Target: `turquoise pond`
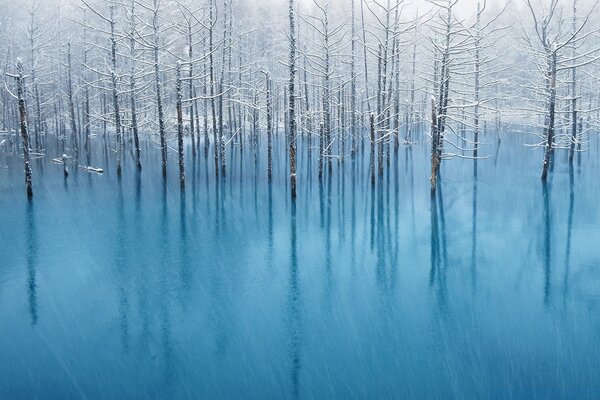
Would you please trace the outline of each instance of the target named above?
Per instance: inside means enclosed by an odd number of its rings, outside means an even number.
[[[193,157],[187,145],[185,193],[180,190],[175,152],[169,154],[168,178],[162,180],[159,149],[147,139],[142,144],[143,171],[136,171],[129,143],[125,151],[122,178],[116,177],[114,155],[99,136],[94,141],[90,165],[106,169],[103,174],[88,173],[72,165],[68,179],[51,159],[60,155],[54,148],[33,163],[34,198],[27,202],[21,157],[0,156],[0,399],[384,399],[596,399],[600,397],[600,203],[598,140],[592,135],[588,151],[577,154],[571,168],[565,151],[557,150],[549,184],[545,188],[540,181],[542,149],[525,146],[537,139],[523,134],[485,134],[480,161],[460,157],[444,161],[437,196],[430,197],[428,142],[391,149],[389,164],[373,189],[369,176],[368,141],[354,159],[332,160],[332,171],[319,181],[316,149],[309,152],[304,138],[299,141],[298,200],[291,203],[283,138],[276,139],[273,185],[267,185],[265,148],[256,154],[249,145],[229,147],[227,176],[215,179],[212,150]]]

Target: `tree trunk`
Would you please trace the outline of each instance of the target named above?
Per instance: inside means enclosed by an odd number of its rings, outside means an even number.
[[[182,93],[181,70],[181,64],[182,63],[178,62],[176,68],[176,104],[177,120],[178,142],[178,154],[179,170],[180,184],[183,189],[185,186],[185,176],[184,153],[184,134],[183,123],[182,100]]]
[[[158,0],[154,0],[153,18],[152,22],[154,37],[154,44],[153,48],[154,58],[154,69],[156,94],[159,128],[163,177],[166,177],[167,173],[167,148],[165,126],[162,97],[162,86],[160,74],[159,63],[160,62],[159,55],[160,37],[159,39]]]
[[[294,0],[289,0],[289,11],[290,33],[290,55],[289,59],[290,63],[289,96],[289,147],[290,169],[290,175],[291,195],[292,199],[296,199],[296,136],[295,95],[296,53],[295,24],[294,21]]]
[[[20,131],[22,139],[25,173],[25,181],[27,194],[30,199],[33,195],[32,184],[32,175],[30,155],[30,149],[29,136],[27,122],[27,117],[24,96],[24,88],[23,65],[20,59],[17,62],[17,79],[18,99],[19,111]]]
[[[547,132],[545,147],[542,175],[541,178],[544,183],[547,181],[548,171],[552,156],[555,125],[556,82],[556,73],[557,55],[556,51],[552,51],[548,56],[549,60],[549,80],[550,84],[549,103],[549,108]]]
[[[111,54],[112,66],[111,75],[112,87],[113,103],[115,119],[116,143],[117,165],[117,175],[120,176],[121,172],[121,121],[119,105],[116,70],[116,43],[115,30],[114,9],[114,5],[111,1],[110,8],[110,26],[111,48]]]
[[[76,164],[77,164],[78,160],[79,145],[78,144],[78,134],[76,118],[75,114],[72,83],[72,74],[71,51],[71,45],[69,42],[67,45],[67,61],[68,71],[67,88],[68,102],[70,118],[71,127],[72,143],[73,151]]]
[[[270,75],[267,72],[266,77],[266,95],[267,129],[267,167],[268,181],[271,182],[272,178],[272,137],[273,133],[272,124],[271,84]]]

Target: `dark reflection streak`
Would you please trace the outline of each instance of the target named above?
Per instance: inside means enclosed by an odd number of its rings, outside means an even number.
[[[160,302],[161,344],[163,352],[164,362],[164,380],[167,384],[171,382],[172,368],[172,360],[171,335],[169,311],[167,306],[169,302],[168,289],[166,274],[168,271],[169,258],[168,249],[168,216],[167,193],[167,182],[163,180],[162,191],[162,205],[160,231],[160,243],[161,247],[160,256],[160,293],[163,300]]]
[[[323,183],[321,179],[319,181],[319,205],[320,225],[320,229],[324,229],[325,216],[324,203],[324,192]]]
[[[190,283],[191,283],[189,265],[189,259],[187,237],[187,227],[186,220],[187,222],[186,207],[186,197],[185,190],[181,190],[180,193],[180,248],[181,255],[180,264],[180,277],[182,288],[181,297],[184,301],[188,299],[191,288]]]
[[[243,167],[244,161],[244,150],[243,137],[240,133],[240,139],[243,143],[240,143],[239,162],[239,204],[245,204],[244,199],[244,176],[243,171],[244,171]]]
[[[358,167],[357,165],[358,161],[353,160],[352,163],[351,195],[351,268],[353,274],[356,266],[356,183],[356,171]]]
[[[431,195],[431,261],[430,286],[434,286],[437,284],[436,292],[437,300],[437,304],[440,308],[442,314],[446,314],[446,277],[447,259],[445,246],[445,224],[442,193],[441,189],[442,185],[438,185],[438,189],[435,193]]]
[[[434,193],[432,193],[430,199],[430,212],[431,234],[430,240],[431,254],[431,258],[430,281],[429,279],[430,287],[434,285],[438,272],[439,262],[439,237],[438,226],[437,205],[437,201],[436,197]]]
[[[393,215],[392,200],[392,193],[391,195],[392,187],[391,179],[392,174],[397,175],[397,169],[395,167],[393,171],[390,167],[387,172],[386,204],[385,213],[386,217],[385,221],[386,231],[386,236],[387,248],[389,249],[386,253],[390,264],[390,268],[393,268],[393,264],[392,260],[395,258],[394,255],[396,251],[396,247],[394,243],[394,238],[392,230],[393,225],[392,222]],[[394,157],[393,164],[397,166],[397,157]],[[397,176],[393,179],[396,180]]]
[[[310,198],[312,198],[313,173],[312,172],[313,165],[312,160],[312,150],[310,147],[312,141],[312,137],[311,140],[308,144],[307,154],[306,173],[306,175],[308,179],[308,193],[310,194]],[[306,210],[305,212],[308,216],[308,211],[307,213],[309,202],[307,197],[307,201],[305,203]]]
[[[374,250],[375,242],[375,198],[376,190],[375,185],[371,185],[370,190],[371,197],[370,208],[370,250],[372,251]]]
[[[123,191],[122,180],[118,179],[117,217],[116,242],[117,240],[115,264],[117,270],[119,298],[119,314],[121,337],[121,344],[124,352],[128,352],[129,348],[129,326],[128,315],[129,302],[125,286],[126,282],[127,250],[125,247],[126,239],[126,229]]]
[[[577,158],[578,176],[581,172],[582,154],[583,153],[581,150],[581,143],[578,144]],[[597,140],[597,148],[600,141]],[[581,142],[583,139],[583,137],[581,137],[580,140]],[[583,136],[583,133],[580,133],[581,136]],[[598,153],[598,151],[595,152]]]
[[[544,241],[543,245],[544,261],[544,304],[548,305],[550,294],[551,272],[551,246],[550,217],[548,184],[543,184],[542,189],[543,193],[544,221]]]
[[[219,235],[221,229],[220,222],[221,224],[220,217],[220,179],[216,179],[215,182],[215,226],[216,234]]]
[[[501,138],[499,134],[498,133],[498,138],[497,143],[496,150],[494,158],[494,167],[498,166],[497,165],[498,160],[499,156],[499,152],[501,145]],[[474,159],[475,163],[477,162],[477,159]]]
[[[220,191],[221,193],[219,198],[220,202],[218,203],[219,207],[218,211],[220,212],[220,216],[219,218],[221,226],[221,227],[225,232],[227,229],[227,220],[225,210],[226,212],[225,204],[227,199],[226,194],[227,196],[227,188],[224,182],[219,185]],[[220,176],[222,177],[224,181],[225,180],[225,176]],[[231,181],[231,179],[228,180]]]
[[[258,151],[258,144],[254,144],[255,148],[254,150],[255,154],[254,165],[253,182],[254,204],[254,214],[258,220],[259,211],[258,213],[258,184],[259,174]]]
[[[386,268],[385,261],[386,253],[384,225],[384,201],[383,186],[382,182],[384,178],[380,176],[378,179],[379,187],[377,191],[377,201],[376,224],[376,256],[377,260],[376,269],[376,279],[378,284],[381,289],[385,289],[387,284]]]
[[[395,285],[396,281],[399,256],[399,244],[400,240],[399,235],[399,221],[400,217],[399,202],[399,178],[400,170],[398,167],[399,162],[398,157],[395,157],[396,168],[394,174],[394,211],[393,215],[394,223],[393,246],[393,256],[394,258],[392,264],[392,284]],[[390,240],[392,240],[392,235],[390,235]]]
[[[447,240],[445,218],[444,207],[443,203],[442,184],[439,184],[438,196],[439,208],[440,221],[441,229],[441,237],[442,253],[443,257],[442,262],[443,268],[446,268],[448,264],[447,245]]]
[[[194,215],[196,215],[197,208],[196,206],[198,201],[197,200],[197,167],[197,154],[194,152],[192,156],[192,206]]]
[[[26,252],[27,270],[28,309],[31,325],[36,325],[38,320],[37,289],[37,285],[36,280],[38,264],[38,240],[35,219],[34,202],[30,200],[27,203],[26,215],[27,227],[26,242],[27,254]]]
[[[327,201],[326,220],[325,233],[326,237],[325,246],[325,265],[326,269],[328,289],[326,293],[331,294],[330,287],[332,283],[332,270],[331,272],[332,264],[331,223],[332,206],[331,205],[332,179],[333,173],[329,172],[327,174]]]
[[[568,211],[567,234],[566,250],[565,261],[565,270],[563,284],[563,304],[566,303],[566,299],[568,291],[570,268],[571,245],[572,233],[573,220],[574,202],[574,172],[572,162],[569,165],[569,207]]]
[[[273,229],[273,206],[272,185],[269,181],[268,186],[268,257],[269,267],[271,267],[273,262],[274,254],[273,255],[274,250]]]
[[[341,191],[337,199],[341,199],[341,216],[339,219],[339,234],[340,240],[342,243],[345,239],[345,230],[346,212],[345,179],[346,181],[345,172],[346,168],[342,164],[341,173]]]
[[[205,174],[204,178],[205,180],[206,206],[206,215],[210,215],[210,202],[209,198],[210,188],[209,169],[208,156],[208,150],[205,150],[204,153],[204,168]],[[205,147],[205,149],[208,149],[208,147]]]
[[[140,344],[142,349],[147,350],[150,336],[150,326],[149,322],[147,281],[144,270],[140,268],[137,268],[138,278],[139,288],[137,294],[139,305],[139,315],[142,322],[140,337]],[[142,201],[141,192],[141,170],[138,169],[135,177],[136,181],[135,188],[135,216],[136,240],[137,238],[136,244],[145,242],[144,235],[145,230],[143,228],[141,208]],[[143,258],[140,262],[139,266],[145,265]],[[143,257],[144,251],[139,251],[139,256]]]
[[[471,281],[472,289],[475,290],[476,288],[477,273],[476,268],[477,242],[477,194],[478,186],[477,182],[478,176],[478,162],[476,158],[474,161],[473,179],[472,196],[472,235],[471,258]]]
[[[298,270],[297,247],[296,202],[292,200],[291,205],[291,245],[289,295],[288,305],[289,307],[289,316],[290,320],[289,325],[291,340],[291,353],[292,365],[291,376],[293,393],[292,394],[293,398],[300,398],[300,385],[301,357],[302,335],[301,304],[301,292],[299,287]]]
[[[408,154],[410,161],[410,166],[411,164],[410,171],[411,169],[410,182],[411,204],[411,211],[412,231],[416,233],[416,229],[415,206],[415,201],[414,178],[414,171],[413,150],[412,145],[408,145]]]

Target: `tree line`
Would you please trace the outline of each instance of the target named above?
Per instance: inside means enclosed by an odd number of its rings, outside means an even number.
[[[31,159],[49,157],[63,164],[67,175],[67,164],[95,171],[91,142],[100,138],[113,151],[117,175],[121,175],[123,151],[129,146],[134,155],[136,168],[142,169],[140,140],[149,140],[161,156],[162,177],[167,175],[169,152],[176,152],[180,183],[185,188],[185,140],[189,141],[193,157],[213,158],[215,176],[225,178],[232,151],[256,151],[266,135],[268,180],[272,180],[274,137],[284,139],[292,198],[297,194],[298,138],[302,139],[308,152],[317,154],[315,165],[320,179],[360,156],[369,157],[371,181],[374,186],[400,147],[428,143],[431,148],[431,190],[435,192],[442,162],[453,157],[480,159],[481,136],[488,133],[525,132],[533,138],[531,145],[543,148],[540,179],[547,181],[556,150],[567,152],[570,164],[578,153],[587,149],[587,137],[598,125],[600,105],[598,28],[594,21],[599,15],[598,0],[516,0],[510,1],[426,0],[417,3],[404,0],[276,0],[257,4],[248,0],[28,0],[18,3],[1,0],[0,47],[4,84],[0,91],[0,148],[4,154],[24,156],[27,194],[33,196]]]

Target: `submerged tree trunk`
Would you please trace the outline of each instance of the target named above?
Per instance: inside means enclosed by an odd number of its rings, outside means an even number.
[[[221,74],[219,84],[220,91],[219,96],[219,122],[220,144],[220,152],[222,175],[226,176],[226,150],[225,141],[224,118],[224,104],[225,82],[225,72],[227,48],[227,35],[228,7],[227,0],[224,0],[223,5],[224,12],[223,25],[223,48],[221,68]]]
[[[577,133],[578,127],[577,121],[578,117],[577,106],[577,84],[576,80],[577,76],[576,71],[576,45],[573,43],[573,48],[571,74],[571,97],[572,95],[571,104],[571,138],[569,158],[569,163],[572,164],[574,156],[575,147],[577,140]],[[573,0],[572,9],[573,7],[572,35],[576,35],[577,31],[577,4],[576,0]]]
[[[19,111],[20,130],[22,142],[25,172],[25,181],[27,194],[30,199],[33,195],[32,184],[32,175],[30,155],[30,146],[25,103],[24,96],[24,85],[23,66],[22,61],[18,58],[17,65],[17,92]]]
[[[119,105],[116,70],[116,59],[117,55],[116,48],[115,23],[114,14],[114,3],[111,2],[110,7],[110,26],[111,48],[111,56],[112,64],[111,77],[112,85],[113,103],[115,119],[116,141],[117,167],[117,175],[120,176],[121,172],[121,136],[122,132],[121,127],[121,121]]]
[[[476,37],[475,40],[475,89],[474,124],[474,149],[473,154],[474,158],[478,158],[479,131],[480,129],[479,125],[480,123],[480,110],[479,112],[480,104],[480,46],[481,36],[480,27],[481,11],[480,4],[478,1],[477,6]]]
[[[432,96],[431,103],[431,146],[431,190],[432,194],[436,190],[438,171],[440,162],[439,155],[438,144],[439,146],[439,136],[438,117],[436,111],[436,107],[435,100]]]
[[[188,49],[189,71],[189,75],[188,90],[190,99],[194,98],[193,70],[193,41],[192,26],[190,21],[188,27]],[[192,155],[195,156],[196,155],[195,134],[195,130],[194,109],[197,113],[197,105],[196,100],[191,100],[189,110],[190,128],[192,151]]]
[[[268,181],[271,182],[272,178],[272,133],[273,135],[272,123],[271,84],[271,80],[269,75],[267,72],[266,77],[266,97],[267,137],[267,169]]]
[[[176,68],[176,102],[178,141],[178,154],[179,170],[180,184],[183,189],[185,185],[185,176],[184,153],[184,147],[183,136],[184,132],[183,125],[182,100],[182,93],[181,70],[181,64],[182,63],[178,62]]]
[[[356,124],[356,98],[357,96],[355,62],[356,55],[355,54],[356,41],[355,24],[355,0],[351,0],[351,63],[350,67],[351,81],[351,102],[350,106],[351,110],[351,118],[350,122],[351,126],[351,156],[354,157],[357,151]]]
[[[154,46],[153,50],[154,56],[154,69],[158,117],[160,140],[162,167],[162,172],[164,178],[167,174],[167,148],[165,126],[162,97],[162,88],[159,65],[159,47],[160,43],[158,13],[158,0],[154,0],[154,6],[152,23],[154,39]]]
[[[372,112],[370,115],[370,167],[371,183],[373,187],[375,184],[375,120],[374,115]]]
[[[73,152],[76,164],[78,161],[78,153],[79,149],[78,140],[78,133],[76,119],[75,115],[72,82],[72,74],[71,51],[71,46],[70,41],[67,45],[67,65],[68,69],[67,84],[67,90],[70,119]]]
[[[134,35],[136,30],[135,27],[135,0],[132,0],[131,11],[130,53],[131,59],[130,84],[130,100],[132,127],[134,141],[136,165],[140,170],[142,166],[140,156],[139,132],[138,127],[136,99],[136,79],[135,74],[136,70],[135,66],[136,54],[135,42]]]
[[[91,164],[90,155],[90,135],[91,131],[90,122],[90,86],[86,81],[84,97],[85,95],[84,106],[84,116],[83,120],[85,133],[84,147],[87,155],[87,164],[90,165]],[[84,48],[83,53],[83,59],[84,65],[88,65],[88,53],[87,32],[87,28],[88,27],[84,26],[83,35],[83,44]],[[87,24],[86,10],[84,10],[84,22]],[[36,97],[39,99],[39,96]],[[39,108],[39,102],[38,105]]]
[[[553,146],[555,126],[556,87],[557,58],[557,54],[554,49],[548,56],[549,76],[549,102],[548,125],[546,129],[546,134],[543,166],[541,178],[543,182],[547,181],[548,170],[550,165],[553,151]]]
[[[214,0],[210,0],[209,9],[209,21],[210,25],[209,30],[209,55],[210,93],[211,101],[212,123],[214,150],[215,175],[219,177],[219,145],[217,127],[215,95],[214,91],[215,87],[214,70],[213,43],[213,33],[215,21],[213,20],[214,16]]]

